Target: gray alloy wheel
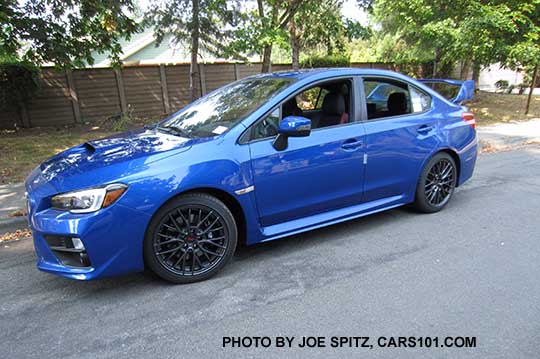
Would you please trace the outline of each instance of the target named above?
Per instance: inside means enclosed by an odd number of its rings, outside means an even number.
[[[178,197],[169,202],[158,211],[152,220],[146,234],[144,244],[144,256],[147,266],[155,273],[163,279],[176,283],[189,283],[204,280],[216,274],[231,259],[237,244],[237,229],[234,217],[228,208],[218,198],[202,193],[189,193]]]
[[[440,152],[432,157],[425,167],[418,182],[416,192],[414,206],[417,210],[426,213],[431,213],[439,211],[448,203],[454,192],[457,180],[457,169],[454,159],[448,154],[444,152]]]

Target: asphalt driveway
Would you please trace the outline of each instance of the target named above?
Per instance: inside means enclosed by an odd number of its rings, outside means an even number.
[[[246,358],[257,356],[268,358],[276,357],[523,358],[539,357],[540,347],[540,148],[527,145],[519,150],[481,155],[473,180],[458,190],[450,204],[442,213],[421,216],[404,209],[394,210],[281,240],[240,250],[233,261],[220,275],[206,282],[181,286],[169,285],[145,273],[92,282],[76,282],[39,272],[35,268],[32,242],[27,240],[3,245],[0,249],[0,358],[90,358],[107,357],[151,358],[227,357]],[[378,336],[476,336],[477,348],[372,348],[222,348],[223,336],[370,336],[373,344]]]

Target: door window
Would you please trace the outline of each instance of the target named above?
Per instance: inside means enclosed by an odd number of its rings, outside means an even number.
[[[410,86],[406,83],[400,81],[388,79],[364,79],[364,86],[366,99],[368,119],[372,119],[404,115],[414,113],[424,112],[430,108],[431,104],[431,98],[423,92]]]
[[[295,100],[298,106],[301,110],[306,111],[318,109],[321,109],[324,98],[329,91],[318,86],[307,90],[303,92],[296,96],[295,95]]]
[[[351,105],[351,81],[347,79],[327,82],[311,87],[300,92],[281,104],[280,108],[275,110],[254,125],[251,134],[251,139],[254,140],[273,137],[277,135],[280,120],[288,116],[302,116],[310,119],[312,123],[312,129],[347,124],[352,117],[350,113]]]
[[[431,107],[431,100],[430,96],[423,92],[412,87],[410,87],[410,96],[411,100],[412,110],[413,113],[422,112],[429,110]]]
[[[253,129],[253,133],[252,135],[253,139],[257,139],[268,138],[276,136],[278,133],[279,124],[281,119],[280,107],[278,107],[263,119],[256,124]]]

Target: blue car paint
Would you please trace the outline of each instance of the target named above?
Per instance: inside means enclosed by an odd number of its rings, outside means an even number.
[[[307,131],[311,130],[311,121],[307,118],[299,116],[289,116],[283,119],[282,119],[279,125],[279,132],[285,134],[289,135],[294,136],[299,132]]]
[[[461,119],[462,107],[452,104],[430,88],[406,76],[384,70],[350,69],[322,69],[261,75],[294,78],[294,82],[232,128],[222,134],[213,137],[188,139],[157,132],[151,128],[128,132],[77,146],[53,157],[32,171],[26,181],[30,209],[29,223],[33,233],[39,269],[74,279],[84,280],[137,271],[144,269],[142,246],[146,229],[154,213],[169,200],[179,194],[195,190],[210,190],[227,196],[237,202],[244,216],[247,244],[255,244],[377,212],[412,202],[414,198],[414,189],[422,168],[434,153],[445,149],[457,156],[459,167],[458,186],[471,177],[475,165],[477,146],[475,130]],[[355,106],[351,124],[313,130],[308,137],[290,138],[288,149],[276,152],[269,139],[243,144],[238,140],[251,125],[297,91],[315,82],[338,78],[354,78]],[[367,121],[366,109],[358,106],[361,100],[361,76],[377,76],[388,77],[414,84],[432,97],[432,108],[428,112]],[[124,183],[130,187],[112,206],[87,214],[74,214],[50,208],[50,198],[56,194],[110,183]],[[52,253],[43,239],[48,234],[75,236],[81,238],[91,259],[92,268],[77,268],[63,265]],[[235,192],[254,185],[255,190],[244,194]],[[422,126],[431,127],[426,131],[417,131]]]

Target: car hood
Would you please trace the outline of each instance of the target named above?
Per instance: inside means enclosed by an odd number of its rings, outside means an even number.
[[[86,142],[56,155],[47,160],[34,170],[27,179],[27,190],[31,191],[45,184],[57,191],[64,191],[107,182],[131,174],[142,166],[166,157],[188,150],[192,144],[192,140],[147,129],[138,130],[122,133],[105,138]]]

